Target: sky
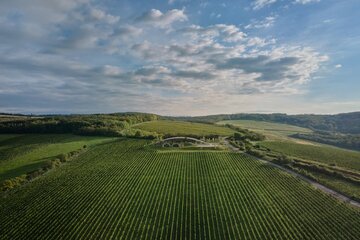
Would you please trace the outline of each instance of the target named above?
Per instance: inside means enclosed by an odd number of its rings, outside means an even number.
[[[0,112],[41,114],[48,113],[102,113],[131,111],[155,113],[165,115],[200,115],[243,112],[256,113],[282,112],[291,114],[302,113],[333,113],[360,111],[360,26],[359,22],[360,0],[265,0],[193,1],[187,0],[149,1],[101,0],[0,0]]]

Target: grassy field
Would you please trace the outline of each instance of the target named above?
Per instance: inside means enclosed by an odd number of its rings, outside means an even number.
[[[227,120],[223,121],[217,122],[218,125],[231,124],[240,127],[255,131],[263,134],[269,139],[285,139],[290,135],[298,133],[309,133],[313,132],[309,129],[291,125],[285,124],[275,123],[262,121],[244,120]]]
[[[305,159],[328,164],[335,164],[340,167],[357,170],[360,171],[360,152],[342,149],[334,147],[328,147],[324,145],[318,146],[307,145],[286,141],[265,141],[260,144],[271,149],[272,150],[286,154],[292,156]]]
[[[332,189],[336,190],[345,194],[351,197],[355,197],[356,199],[360,199],[360,189],[359,185],[346,181],[323,174],[316,172],[311,172],[312,175],[316,177],[318,182],[327,186]]]
[[[6,179],[12,178],[40,168],[47,160],[51,160],[61,153],[66,153],[81,148],[85,145],[94,145],[111,139],[112,138],[78,136],[66,134],[47,134],[49,135],[34,134],[22,135],[10,134],[0,135],[0,182]]]
[[[138,140],[123,140],[92,147],[76,159],[28,184],[0,199],[0,239],[156,239],[344,239],[358,239],[360,232],[360,212],[312,188],[308,184],[281,171],[245,155],[227,152],[179,152],[159,153],[153,150],[141,148],[147,142]]]
[[[229,128],[208,124],[196,123],[177,121],[158,120],[160,121],[153,121],[141,123],[133,126],[135,128],[147,131],[176,136],[179,135],[183,136],[190,135],[202,136],[213,135],[220,135],[224,136],[231,135],[235,132]]]

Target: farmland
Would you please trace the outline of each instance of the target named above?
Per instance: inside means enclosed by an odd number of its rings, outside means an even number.
[[[156,132],[162,134],[172,136],[181,135],[185,135],[200,136],[219,135],[224,136],[231,135],[235,132],[228,128],[220,126],[209,124],[197,123],[177,121],[161,120],[156,121],[151,121],[138,124],[134,125],[133,128],[139,129],[151,132]]]
[[[186,151],[160,152],[150,147],[142,148],[149,141],[124,139],[92,147],[71,162],[6,195],[0,199],[0,239],[29,239],[35,236],[40,239],[273,239],[357,239],[360,231],[360,212],[314,189],[310,185],[279,170],[245,155],[228,152]]]

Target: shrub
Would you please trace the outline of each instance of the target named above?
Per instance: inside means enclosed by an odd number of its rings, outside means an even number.
[[[0,187],[0,190],[3,191],[9,190],[21,185],[22,184],[27,181],[26,176],[27,175],[21,175],[21,176],[13,178],[3,181],[3,182]]]
[[[43,168],[44,170],[48,170],[59,166],[61,162],[60,159],[52,159],[54,160],[49,160],[45,162],[45,164]]]
[[[139,130],[137,130],[134,136],[140,138],[138,137],[142,137],[142,132]]]
[[[266,155],[262,152],[257,150],[252,149],[248,149],[245,151],[249,154],[259,158],[264,158],[265,156]]]
[[[66,162],[68,160],[68,156],[66,154],[62,153],[63,154],[59,154],[57,157],[60,161],[61,162]]]
[[[32,179],[36,178],[44,173],[44,170],[43,169],[40,169],[27,173],[27,176],[26,177],[28,181],[32,180]]]
[[[289,164],[293,162],[292,159],[285,155],[280,155],[279,157],[278,155],[275,161],[277,163],[283,165]]]

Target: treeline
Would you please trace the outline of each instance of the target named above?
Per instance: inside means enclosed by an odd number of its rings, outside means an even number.
[[[290,136],[292,137],[307,140],[318,142],[322,143],[336,146],[354,150],[360,150],[360,135],[343,134],[339,134],[328,132],[315,132],[311,134],[302,134],[298,133]]]
[[[244,140],[257,141],[261,141],[265,140],[265,135],[252,131],[229,124],[225,124],[225,126],[231,129],[236,131],[234,134],[234,139],[237,140]]]
[[[301,114],[299,115],[290,115],[278,113],[270,114],[248,114],[244,113],[236,114],[225,114],[204,116],[194,117],[167,117],[170,119],[174,119],[186,121],[201,122],[212,122],[212,123],[225,120],[248,120],[267,121],[271,122],[289,124],[309,128],[315,130],[321,130],[326,131],[346,133],[355,134],[360,134],[360,112],[355,112],[351,113],[347,113],[332,115]]]
[[[45,116],[41,118],[35,118],[0,122],[0,133],[69,133],[81,135],[91,135],[114,136],[145,137],[143,138],[156,138],[158,134],[135,129],[131,129],[130,126],[134,124],[149,121],[157,120],[159,116],[154,114],[138,113],[119,113],[115,114],[103,114],[81,115],[53,116]]]
[[[256,152],[252,152],[254,148],[254,144],[252,142],[262,141],[265,140],[265,136],[259,133],[238,127],[230,124],[226,124],[225,126],[236,131],[230,138],[228,138],[230,144],[231,144],[235,147],[239,148],[239,150],[248,152],[249,153],[253,155],[257,153]],[[259,146],[256,143],[255,147]],[[257,156],[260,157],[262,156]]]

